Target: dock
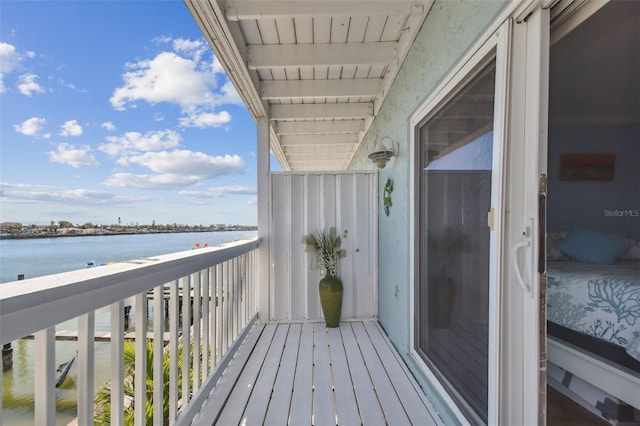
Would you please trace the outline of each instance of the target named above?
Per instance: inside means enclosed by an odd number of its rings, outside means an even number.
[[[56,341],[78,341],[78,331],[56,331],[55,338]],[[94,332],[94,340],[98,342],[111,342],[111,332]],[[135,332],[129,332],[124,335],[124,340],[135,340]],[[164,345],[170,341],[170,332],[163,332],[163,339]],[[147,339],[151,340],[155,339],[154,338],[152,330],[151,332],[147,332]],[[26,339],[34,339],[34,335],[32,334],[22,338]]]

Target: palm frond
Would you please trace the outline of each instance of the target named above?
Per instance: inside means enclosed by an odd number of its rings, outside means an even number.
[[[338,260],[346,255],[346,251],[340,248],[342,241],[341,237],[337,232],[335,227],[325,228],[323,230],[307,234],[303,236],[302,242],[305,246],[305,251],[313,254],[313,262],[312,266],[321,268],[326,276],[337,276]]]

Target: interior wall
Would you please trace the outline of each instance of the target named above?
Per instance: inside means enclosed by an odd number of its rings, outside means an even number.
[[[488,1],[476,2],[445,0],[437,0],[432,7],[376,117],[350,165],[352,170],[365,170],[375,167],[367,157],[379,139],[387,135],[399,144],[399,155],[393,158],[384,169],[380,170],[378,182],[379,200],[378,242],[379,250],[378,281],[378,313],[380,323],[424,389],[430,389],[429,383],[411,357],[410,330],[413,319],[410,315],[410,295],[413,284],[410,279],[411,255],[410,251],[411,233],[410,189],[412,150],[410,143],[410,118],[413,114],[485,31],[509,1]],[[388,216],[384,214],[382,192],[388,179],[393,180],[392,204]],[[433,405],[446,417],[453,418],[448,408],[437,400]]]
[[[551,125],[549,133],[549,175],[548,198],[548,231],[570,230],[576,224],[593,230],[620,234],[640,240],[640,152],[640,125],[636,124],[629,125]],[[572,181],[560,180],[560,154],[607,153],[616,155],[615,162],[614,179],[609,181]]]

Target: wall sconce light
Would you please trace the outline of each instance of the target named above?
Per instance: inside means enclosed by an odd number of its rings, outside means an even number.
[[[386,165],[390,158],[398,155],[398,143],[393,141],[389,136],[384,136],[380,141],[372,153],[367,156],[373,161],[379,169],[383,169]],[[391,147],[387,148],[383,143],[384,139],[388,139],[391,143]]]

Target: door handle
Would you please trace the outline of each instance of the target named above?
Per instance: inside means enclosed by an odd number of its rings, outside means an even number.
[[[514,246],[512,250],[512,262],[517,281],[531,299],[533,296],[532,285],[526,282],[521,270],[519,262],[519,258],[518,254],[522,249],[531,247],[531,228],[527,227],[524,233],[525,239]]]

